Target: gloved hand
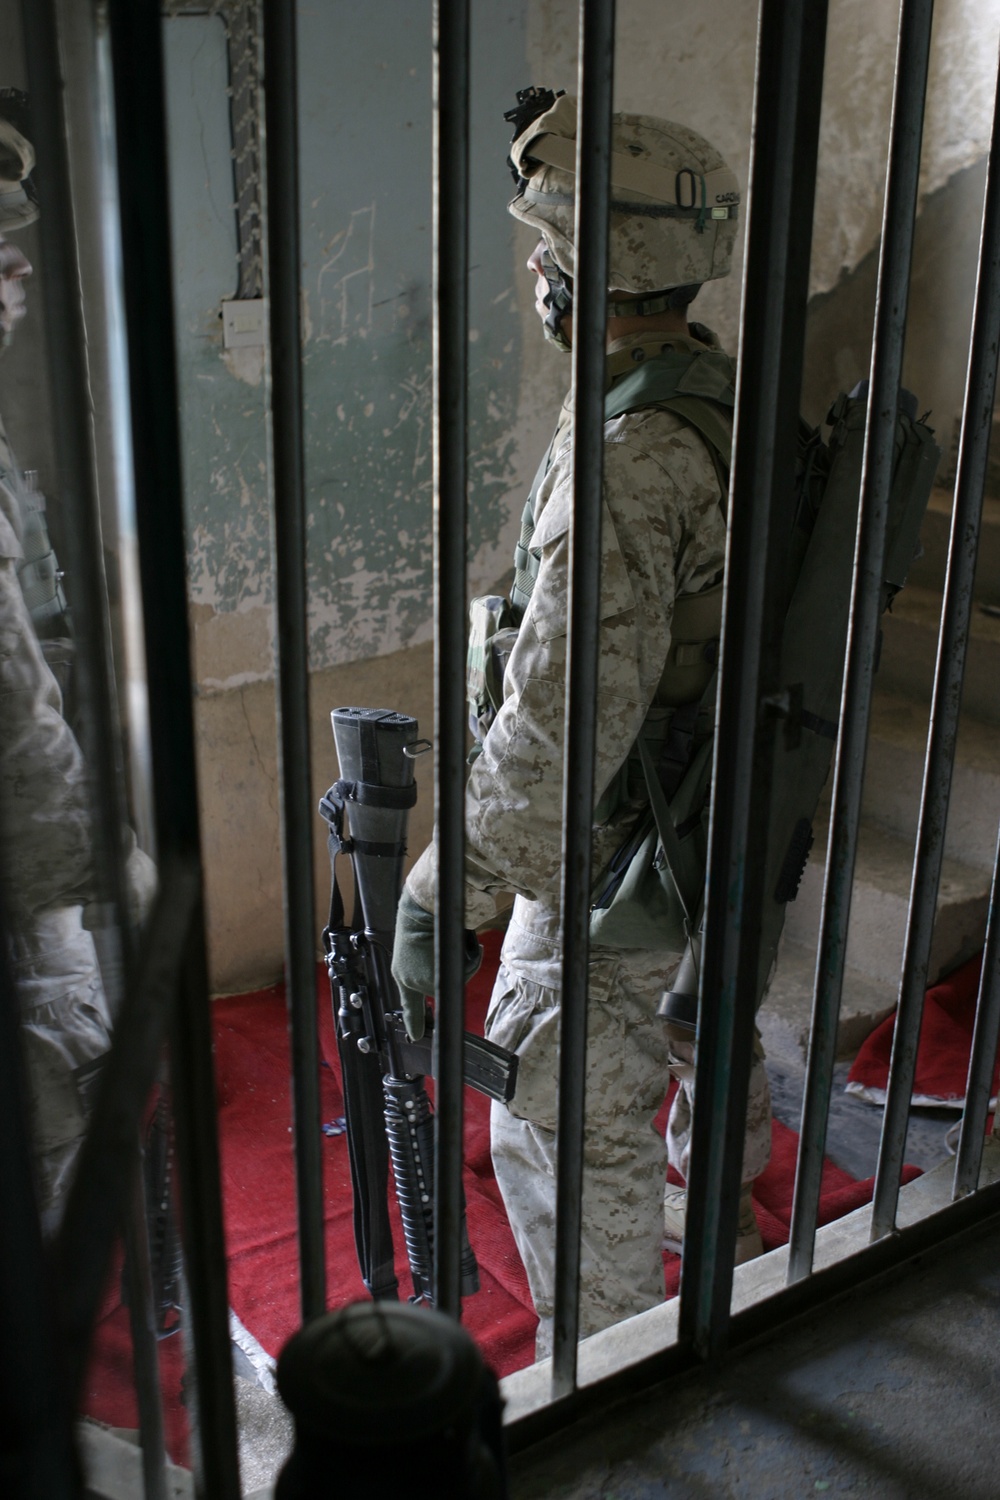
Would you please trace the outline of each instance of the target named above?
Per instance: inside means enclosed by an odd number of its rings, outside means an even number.
[[[435,981],[435,957],[434,948],[435,916],[416,902],[404,887],[398,906],[394,939],[391,971],[400,991],[404,1021],[408,1035],[415,1041],[424,1035],[426,1023],[426,997],[433,992]]]
[[[423,1036],[426,1026],[426,997],[433,993],[436,978],[434,947],[435,916],[417,903],[404,887],[398,907],[391,970],[400,991],[404,1021],[408,1035],[414,1041]],[[471,978],[480,967],[483,951],[473,931],[465,929],[465,979]]]

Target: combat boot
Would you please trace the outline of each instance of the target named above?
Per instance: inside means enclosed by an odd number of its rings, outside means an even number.
[[[763,1245],[752,1202],[752,1184],[747,1184],[742,1187],[739,1204],[739,1214],[734,1264],[739,1266],[763,1254]],[[686,1221],[686,1189],[667,1184],[664,1196],[664,1225],[663,1248],[675,1254],[681,1253]]]

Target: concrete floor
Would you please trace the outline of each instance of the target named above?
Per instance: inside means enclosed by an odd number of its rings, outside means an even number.
[[[851,1063],[844,1061],[836,1065],[830,1104],[826,1153],[839,1166],[860,1180],[873,1176],[876,1169],[883,1117],[883,1109],[844,1092]],[[945,1132],[960,1119],[960,1111],[953,1109],[921,1109],[911,1109],[904,1160],[927,1171],[951,1154],[945,1144]],[[776,1118],[795,1131],[799,1132],[805,1070],[797,1067],[787,1058],[767,1057],[766,1065],[772,1093],[772,1109]]]
[[[802,1320],[768,1342],[734,1358],[714,1379],[703,1375],[654,1390],[513,1459],[509,1500],[786,1500],[822,1494],[876,1497],[880,1500],[998,1500],[1000,1489],[1000,1220]]]

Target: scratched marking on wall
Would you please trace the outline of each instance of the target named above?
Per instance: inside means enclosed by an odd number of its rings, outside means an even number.
[[[329,245],[337,247],[320,269],[317,280],[317,292],[319,308],[319,328],[314,336],[318,342],[345,344],[353,333],[365,338],[371,329],[374,276],[374,240],[376,207],[374,203],[351,212],[349,225],[336,233]]]

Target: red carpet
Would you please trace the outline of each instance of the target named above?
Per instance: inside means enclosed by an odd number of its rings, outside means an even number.
[[[982,959],[981,952],[943,979],[926,993],[911,1103],[916,1106],[952,1107],[959,1111],[964,1107]],[[886,1019],[865,1041],[848,1075],[847,1090],[873,1103],[884,1104],[895,1024],[895,1014]],[[991,1099],[995,1102],[1000,1076],[1000,1059],[992,1076]]]
[[[270,1355],[276,1355],[300,1321],[290,1117],[287,1024],[282,986],[217,1001],[213,1004],[231,1305],[240,1319]],[[504,1375],[532,1361],[535,1321],[524,1275],[493,1176],[489,1154],[489,1103],[481,1095],[466,1091],[465,1187],[470,1238],[480,1264],[481,1291],[465,1303],[464,1320],[498,1374]],[[99,1325],[83,1411],[114,1426],[136,1427],[137,1419],[131,1387],[127,1313],[119,1304],[116,1275]],[[328,1302],[332,1307],[364,1295],[355,1257],[347,1145],[343,1135],[324,1136]],[[798,1137],[776,1121],[771,1165],[757,1181],[756,1202],[765,1250],[787,1243]],[[332,1123],[343,1111],[327,980],[324,969],[318,970],[322,1051],[322,1118]],[[160,1344],[170,1452],[185,1462],[186,1422],[180,1398],[181,1346],[177,1336]],[[870,1200],[873,1181],[859,1182],[828,1162],[823,1177],[820,1222],[827,1223]],[[468,988],[468,1028],[480,1032],[498,958],[500,933],[487,934],[485,964]],[[674,1296],[679,1284],[680,1258],[665,1254],[665,1293]],[[394,1226],[401,1291],[411,1288],[397,1215]]]

